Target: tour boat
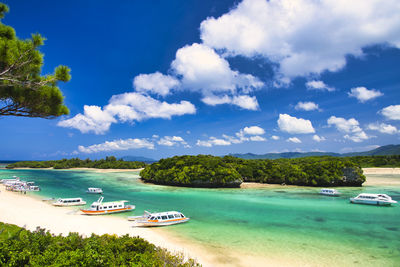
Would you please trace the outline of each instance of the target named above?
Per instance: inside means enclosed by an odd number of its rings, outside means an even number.
[[[87,189],[86,193],[93,194],[103,194],[103,190],[100,188],[88,188],[88,191]]]
[[[322,195],[333,196],[340,196],[341,193],[338,190],[334,189],[327,188],[323,188],[320,190],[320,194]]]
[[[91,215],[101,215],[113,213],[125,212],[130,211],[135,209],[135,205],[126,205],[126,200],[117,201],[111,202],[102,202],[104,198],[105,197],[100,197],[98,200],[92,203],[89,209],[81,209],[81,210],[84,214]]]
[[[60,198],[55,202],[52,204],[55,206],[79,206],[84,205],[87,203],[81,198]]]
[[[385,194],[375,194],[361,193],[363,194],[359,194],[357,197],[351,198],[350,197],[350,201],[351,203],[360,204],[379,205],[389,205],[397,203],[397,201],[391,200],[393,199],[389,196]]]
[[[162,212],[156,213],[152,213],[145,211],[144,215],[140,216],[128,217],[128,220],[133,221],[134,221],[136,227],[137,226],[149,227],[160,226],[164,226],[182,223],[189,221],[190,218],[184,216],[181,212],[173,211]]]

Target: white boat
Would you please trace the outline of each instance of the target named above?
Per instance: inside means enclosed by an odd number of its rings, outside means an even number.
[[[86,193],[93,194],[103,194],[103,190],[100,188],[88,188],[88,191],[87,189]]]
[[[320,190],[320,194],[322,195],[333,196],[340,196],[341,194],[338,190],[329,188],[323,188]]]
[[[135,205],[129,205],[125,204],[129,201],[123,200],[111,202],[102,202],[104,198],[105,197],[100,197],[98,200],[92,203],[89,209],[81,209],[81,210],[84,214],[91,215],[101,215],[113,213],[125,212],[130,211],[135,209]]]
[[[182,223],[186,222],[190,220],[190,218],[184,216],[181,212],[175,211],[171,211],[155,213],[152,213],[145,211],[144,215],[140,216],[128,217],[128,220],[133,221],[134,221],[135,225],[136,226],[145,227],[164,226]]]
[[[79,206],[84,205],[87,203],[81,198],[58,198],[56,202],[52,203],[55,206]]]
[[[398,202],[391,199],[393,198],[385,194],[379,194],[361,193],[363,194],[359,194],[357,197],[351,198],[350,197],[350,201],[351,203],[360,204],[379,205],[385,206],[383,205],[386,205],[396,204]]]

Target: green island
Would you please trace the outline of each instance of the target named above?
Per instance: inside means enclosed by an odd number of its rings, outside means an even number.
[[[292,159],[260,160],[247,160],[238,158],[231,156],[217,157],[209,155],[200,155],[196,156],[177,156],[161,160],[145,167],[140,174],[143,181],[158,184],[198,187],[239,187],[242,182],[252,182],[308,186],[361,186],[366,177],[362,174],[361,165],[350,158],[326,157],[311,157]]]
[[[51,168],[58,169],[81,168],[86,168],[109,169],[133,169],[144,168],[146,165],[146,163],[137,161],[125,161],[121,159],[117,160],[115,156],[109,156],[104,159],[96,160],[92,160],[88,159],[82,160],[78,158],[44,161],[22,161],[13,163],[6,166],[9,169],[26,167],[29,168]]]
[[[89,237],[84,238],[77,233],[69,233],[66,237],[59,235],[53,235],[44,229],[38,228],[34,231],[29,231],[23,228],[13,225],[0,222],[0,265],[3,266],[189,266],[201,266],[191,259],[185,260],[183,255],[179,254],[173,254],[164,249],[156,246],[139,237],[130,237],[126,235],[119,237],[107,234],[100,236],[93,234]]]

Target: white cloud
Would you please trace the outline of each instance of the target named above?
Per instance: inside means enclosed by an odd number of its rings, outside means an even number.
[[[291,137],[286,140],[288,142],[298,143],[302,143],[302,142],[299,138],[295,137]]]
[[[392,120],[400,120],[400,105],[392,105],[384,108],[380,111],[382,115],[384,115],[387,119]]]
[[[84,105],[84,114],[79,113],[72,118],[64,120],[58,122],[58,126],[69,128],[75,128],[79,130],[83,133],[93,132],[96,134],[104,134],[110,127],[111,123],[115,123],[116,119],[107,112],[101,109],[101,107],[96,106],[92,106]]]
[[[262,128],[258,126],[249,126],[251,127],[246,127],[242,129],[243,133],[249,135],[261,135],[265,134],[265,130]]]
[[[172,69],[181,79],[182,88],[188,90],[201,93],[203,97],[202,101],[208,105],[231,104],[236,105],[244,109],[254,110],[258,110],[258,103],[255,97],[248,96],[248,93],[260,88],[264,85],[259,79],[249,74],[244,74],[231,70],[228,61],[218,55],[213,49],[202,44],[195,43],[179,49],[176,53],[176,58],[171,64]]]
[[[343,118],[332,116],[327,120],[328,125],[334,125],[340,132],[347,133],[344,137],[346,139],[353,140],[351,141],[357,142],[361,142],[370,138],[364,131],[360,128],[359,123],[356,119],[352,118],[347,120]]]
[[[106,141],[106,142],[85,147],[86,146],[79,146],[78,148],[79,152],[86,153],[95,153],[109,151],[127,150],[134,149],[146,148],[149,149],[154,149],[154,144],[146,139],[130,138],[125,140],[121,139],[112,141]]]
[[[358,99],[361,103],[363,103],[367,101],[378,97],[384,95],[380,91],[374,90],[373,89],[369,90],[367,88],[363,87],[355,87],[357,88],[352,88],[350,92],[347,94],[351,97],[354,97]]]
[[[272,137],[271,135],[271,139],[274,140],[278,140],[281,138],[278,136],[273,135]]]
[[[205,45],[218,49],[225,50],[227,55],[243,55],[249,57],[260,55],[280,65],[278,71],[286,77],[306,76],[310,74],[319,74],[325,71],[337,71],[345,66],[347,55],[360,56],[364,53],[361,48],[376,44],[385,44],[400,48],[400,2],[396,0],[351,0],[327,0],[323,1],[305,0],[269,0],[244,0],[227,13],[217,18],[211,17],[202,22],[200,27],[201,37]]]
[[[166,96],[170,91],[171,89],[176,87],[179,85],[179,81],[173,77],[166,75],[161,74],[160,72],[156,72],[151,74],[141,74],[135,77],[133,84],[137,92],[148,93],[146,92],[157,94],[162,96]]]
[[[253,136],[249,137],[250,141],[260,142],[265,141],[266,141],[266,138],[256,135],[258,136]]]
[[[180,101],[180,103],[168,103],[164,101],[162,102],[151,97],[137,93],[131,92],[112,96],[108,104],[102,109],[97,106],[84,106],[84,114],[79,114],[70,119],[61,121],[56,125],[63,127],[79,129],[83,133],[93,132],[96,134],[103,134],[109,130],[111,123],[124,122],[129,122],[140,121],[152,118],[158,118],[169,119],[173,116],[179,116],[187,114],[193,114],[197,111],[194,105],[187,101]]]
[[[398,129],[396,127],[389,124],[381,123],[372,123],[367,126],[367,129],[371,130],[375,130],[380,132],[383,133],[390,134],[394,134],[399,133]]]
[[[231,145],[231,142],[228,141],[224,139],[219,139],[214,137],[210,137],[209,140],[204,141],[198,140],[197,141],[196,145],[199,146],[209,147],[216,146],[226,146]]]
[[[312,137],[314,141],[319,142],[327,140],[324,138],[326,137],[321,136],[315,135]]]
[[[300,118],[293,117],[287,114],[280,114],[277,122],[279,127],[281,131],[286,132],[292,134],[301,134],[314,133],[315,131],[310,120],[307,120]]]
[[[188,147],[188,145],[187,143],[182,137],[178,136],[165,136],[159,140],[158,141],[157,143],[160,145],[167,146],[176,146],[181,145],[179,144],[186,146],[184,147]]]
[[[306,84],[307,89],[310,90],[326,91],[330,92],[335,91],[335,88],[331,87],[327,85],[322,81],[318,80],[311,80],[313,81],[308,81]]]
[[[318,104],[316,104],[313,102],[298,102],[296,106],[295,107],[296,110],[304,110],[306,111],[317,110],[319,109]]]
[[[238,106],[244,109],[253,110],[257,110],[259,109],[259,105],[257,100],[255,96],[251,97],[247,95],[239,95],[231,97],[227,95],[218,96],[214,95],[210,95],[206,96],[201,99],[205,104],[213,106],[223,104],[230,104]]]

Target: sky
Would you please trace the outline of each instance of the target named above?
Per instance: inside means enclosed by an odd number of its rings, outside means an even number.
[[[51,73],[57,65],[65,65],[71,68],[72,81],[59,85],[71,114],[50,120],[38,118],[0,117],[0,159],[7,160],[61,159],[74,157],[85,158],[101,158],[107,155],[124,156],[140,156],[157,159],[178,155],[248,153],[263,154],[273,152],[300,151],[352,152],[370,150],[383,145],[400,144],[400,15],[400,2],[396,0],[322,0],[318,0],[169,1],[35,1],[14,0],[5,2],[11,10],[1,22],[14,27],[19,38],[26,39],[33,33],[39,33],[47,39],[40,50],[44,55],[43,75]]]

